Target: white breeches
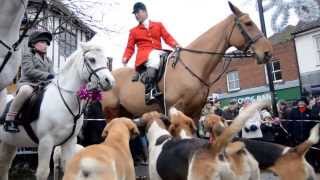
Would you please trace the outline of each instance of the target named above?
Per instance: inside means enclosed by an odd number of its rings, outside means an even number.
[[[164,53],[164,51],[159,50],[155,50],[155,49],[151,51],[149,55],[148,62],[147,60],[146,65],[147,67],[151,67],[157,69],[158,69],[160,65],[160,55]]]

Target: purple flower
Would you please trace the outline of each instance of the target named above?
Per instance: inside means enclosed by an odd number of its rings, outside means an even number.
[[[85,87],[87,86],[82,86],[77,93],[77,94],[81,100],[99,101],[102,99],[101,91],[96,89],[89,90]]]

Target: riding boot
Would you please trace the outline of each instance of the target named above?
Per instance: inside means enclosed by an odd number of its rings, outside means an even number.
[[[17,124],[16,125],[15,118],[17,113],[10,113],[10,111],[7,115],[6,119],[4,123],[4,130],[11,133],[16,133],[20,132],[20,131]]]
[[[161,95],[161,92],[159,92],[156,86],[156,77],[157,69],[149,67],[147,70],[147,76],[145,80],[145,103],[148,105],[150,105],[156,102],[156,98]]]

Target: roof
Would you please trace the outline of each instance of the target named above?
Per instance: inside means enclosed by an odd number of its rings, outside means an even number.
[[[273,34],[272,36],[268,38],[272,43],[273,44],[277,44],[281,43],[286,42],[293,39],[292,33],[295,31],[296,27],[291,25],[288,25],[285,29],[278,33]]]
[[[50,1],[54,6],[58,10],[62,12],[67,15],[72,15],[72,12],[64,6],[64,4],[60,1],[62,0],[54,0]],[[91,28],[83,21],[78,17],[74,16],[73,15],[74,20],[73,22],[77,25],[83,30],[85,30],[93,34],[95,34],[95,31]],[[29,0],[29,2],[40,3],[38,4],[42,3],[42,0]],[[55,12],[55,9],[49,9],[54,13],[58,13],[60,12]]]
[[[298,34],[304,32],[320,27],[320,18],[314,21],[309,22],[303,21],[299,21],[294,32],[292,33],[294,34]],[[320,7],[320,0],[316,0],[319,4]]]

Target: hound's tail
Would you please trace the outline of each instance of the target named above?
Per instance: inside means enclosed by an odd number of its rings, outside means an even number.
[[[243,110],[240,113],[233,121],[231,125],[225,129],[222,133],[211,146],[211,148],[212,152],[217,153],[221,152],[228,144],[232,139],[236,133],[237,133],[243,128],[245,124],[254,113],[258,110],[264,107],[271,105],[271,103],[268,99],[263,101],[257,101],[253,103]]]
[[[319,123],[313,127],[310,132],[309,138],[307,140],[296,147],[296,151],[300,156],[304,156],[308,151],[311,147],[313,145],[318,143],[320,138],[320,133],[319,135],[320,127],[320,123]]]
[[[116,175],[117,169],[116,171],[116,166],[115,162],[111,162],[107,164],[108,165],[102,163],[98,160],[94,158],[88,157],[83,157],[80,161],[78,174],[75,176],[77,176],[79,180],[94,180],[103,178],[106,179],[117,179],[117,173]],[[65,180],[70,180],[67,178],[65,178]]]

